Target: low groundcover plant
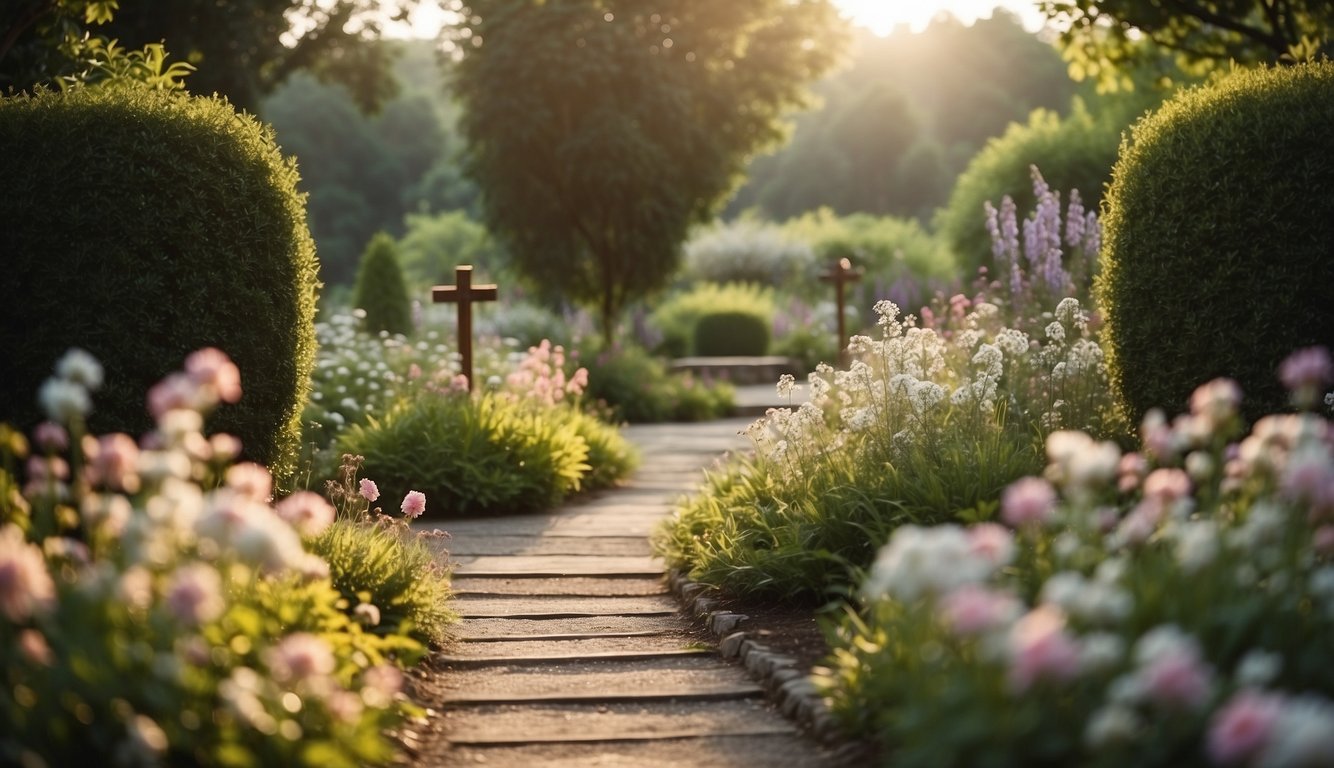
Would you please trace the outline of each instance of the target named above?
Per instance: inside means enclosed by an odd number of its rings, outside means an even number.
[[[230,360],[216,349],[189,355],[184,370],[152,388],[147,399],[157,428],[139,441],[123,434],[86,435],[82,426],[102,377],[100,365],[84,352],[69,352],[39,394],[50,420],[37,427],[31,440],[5,427],[0,480],[0,650],[5,665],[0,690],[0,763],[28,765],[75,765],[94,757],[124,765],[353,766],[388,763],[396,754],[387,731],[415,711],[402,692],[402,668],[421,658],[425,646],[405,632],[376,631],[370,599],[352,603],[342,593],[359,591],[330,579],[330,562],[309,549],[334,526],[335,508],[317,493],[299,492],[273,503],[272,477],[261,465],[232,463],[240,449],[233,437],[202,434],[204,417],[217,403],[241,397],[239,374]]]
[[[1189,412],[1170,420],[1155,410],[1142,423],[1142,450],[1127,453],[1078,431],[1057,431],[1046,438],[1047,470],[1009,485],[1002,496],[1001,523],[900,527],[880,552],[862,588],[862,609],[851,610],[838,629],[828,669],[816,675],[842,726],[881,745],[884,765],[1099,766],[1325,766],[1334,764],[1334,669],[1329,662],[1329,638],[1334,635],[1334,433],[1328,420],[1309,412],[1268,415],[1243,436],[1236,383],[1217,379],[1194,392]],[[1285,381],[1305,404],[1313,390],[1330,382],[1330,357],[1322,350],[1304,350],[1283,368]]]

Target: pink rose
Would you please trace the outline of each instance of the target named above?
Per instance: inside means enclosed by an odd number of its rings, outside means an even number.
[[[1224,765],[1235,765],[1245,763],[1260,752],[1268,741],[1281,712],[1282,704],[1278,697],[1251,690],[1243,690],[1234,695],[1212,718],[1207,736],[1207,748],[1210,756],[1218,763]]]

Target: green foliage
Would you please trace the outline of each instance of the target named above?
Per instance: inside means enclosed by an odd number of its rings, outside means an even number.
[[[380,230],[396,235],[402,232],[404,215],[417,209],[420,193],[415,190],[429,167],[444,156],[446,140],[437,104],[420,95],[404,95],[387,102],[377,116],[362,115],[344,87],[320,82],[307,72],[292,76],[260,105],[263,118],[272,124],[284,152],[295,155],[303,171],[302,186],[309,194],[310,225],[321,259],[321,279],[328,284],[352,284],[359,258],[368,241]]]
[[[746,430],[756,449],[754,457],[738,459],[709,477],[700,493],[684,502],[653,536],[655,551],[673,567],[688,571],[692,578],[741,595],[818,598],[846,593],[871,563],[877,546],[901,525],[986,520],[993,516],[1005,486],[1042,466],[1040,436],[1057,428],[1080,426],[1096,420],[1106,403],[1095,392],[1106,391],[1098,347],[1087,336],[1088,317],[1072,298],[1057,308],[1048,337],[1040,341],[1002,323],[996,304],[981,302],[938,325],[919,328],[886,302],[878,306],[882,339],[859,338],[849,348],[854,360],[845,371],[823,366],[809,377],[809,400],[792,409],[774,410]],[[779,382],[779,392],[792,391],[793,379]]]
[[[1084,101],[1076,99],[1067,117],[1042,109],[1032,113],[1025,124],[1013,123],[1002,136],[992,139],[970,162],[955,184],[946,207],[938,212],[934,227],[952,250],[963,273],[973,274],[979,266],[990,264],[990,244],[983,207],[987,201],[996,206],[1005,195],[1012,197],[1019,210],[1032,210],[1035,204],[1030,168],[1036,164],[1053,189],[1078,190],[1088,210],[1097,210],[1110,177],[1122,133],[1136,117],[1157,103],[1158,97],[1151,92],[1101,98],[1097,103],[1098,113],[1091,112]]]
[[[695,354],[705,356],[762,356],[768,353],[770,341],[770,319],[750,312],[721,310],[704,313],[695,322],[693,350]]]
[[[855,267],[863,268],[873,275],[888,279],[910,275],[920,278],[943,278],[952,276],[956,270],[953,258],[943,243],[914,220],[889,216],[880,217],[864,214],[839,216],[826,207],[785,222],[783,228],[788,234],[809,243],[817,254],[818,266],[822,272],[834,259],[850,257]],[[806,280],[807,290],[827,294],[829,289],[814,280]]]
[[[0,100],[0,177],[25,192],[0,199],[0,250],[5,256],[7,298],[0,310],[0,354],[7,364],[0,390],[5,417],[24,427],[38,421],[32,394],[58,355],[73,346],[85,349],[101,360],[107,372],[104,396],[88,422],[94,430],[142,433],[149,425],[142,392],[177,366],[188,352],[210,345],[224,350],[240,367],[244,394],[240,403],[217,412],[209,427],[240,436],[247,456],[267,464],[279,478],[292,474],[297,453],[300,412],[313,359],[316,262],[294,165],[281,157],[268,130],[222,101],[140,88],[87,89]]]
[[[725,382],[699,380],[688,373],[670,375],[663,362],[639,346],[617,345],[597,350],[583,360],[590,373],[585,397],[608,408],[611,420],[635,423],[652,423],[668,421],[696,421],[720,418],[730,413],[734,405],[735,388]]]
[[[1147,436],[1141,451],[1122,456],[1116,448],[1071,431],[1049,437],[1046,479],[1027,478],[1001,510],[1013,530],[997,525],[900,529],[881,553],[831,640],[833,653],[815,679],[845,734],[869,740],[883,751],[879,765],[920,768],[943,765],[1157,767],[1279,764],[1334,754],[1334,673],[1326,662],[1329,632],[1334,631],[1334,575],[1317,487],[1329,481],[1334,459],[1324,438],[1330,423],[1310,414],[1268,417],[1243,439],[1234,387],[1217,380],[1198,389],[1189,414]],[[1295,735],[1299,722],[1324,735],[1318,741]],[[1241,722],[1260,724],[1261,739],[1243,737]],[[1300,492],[1291,482],[1299,472],[1310,480]],[[1244,704],[1263,694],[1263,714]],[[1235,452],[1237,443],[1257,450]]]
[[[588,469],[589,449],[572,420],[551,419],[545,409],[532,406],[503,395],[486,393],[474,401],[463,394],[428,394],[400,402],[381,419],[348,428],[337,441],[339,453],[365,456],[364,475],[374,479],[390,498],[400,498],[410,490],[425,492],[428,502],[427,514],[434,517],[527,512],[548,509],[579,488]]]
[[[1075,80],[1091,79],[1103,90],[1134,86],[1127,73],[1165,55],[1173,57],[1178,70],[1189,75],[1202,75],[1233,62],[1250,65],[1317,61],[1334,43],[1334,6],[1326,0],[1224,0],[1207,4],[1187,3],[1162,3],[1155,0],[1044,0],[1038,4],[1060,31],[1059,44]]]
[[[720,311],[741,313],[759,318],[767,328],[773,319],[775,310],[772,289],[755,283],[701,283],[684,292],[679,293],[662,302],[651,315],[650,322],[663,335],[659,348],[665,355],[681,357],[699,353],[694,346],[697,336],[696,326],[704,315]]]
[[[1039,36],[1025,30],[1016,16],[1000,9],[991,17],[966,26],[953,18],[938,17],[919,33],[902,27],[881,38],[864,29],[852,42],[849,65],[829,75],[814,88],[822,107],[795,116],[792,143],[771,155],[757,157],[748,168],[748,179],[727,208],[728,216],[754,207],[773,219],[789,218],[826,206],[843,215],[858,213],[925,218],[945,201],[955,177],[986,140],[1037,108],[1059,109],[1075,92],[1057,52]]]
[[[796,284],[810,278],[815,270],[813,250],[810,244],[786,231],[780,226],[747,216],[731,222],[719,222],[694,234],[684,247],[685,259],[682,276],[686,281],[717,283],[751,283],[770,286]]]
[[[390,4],[381,0],[338,0],[316,6],[307,0],[236,0],[222,4],[208,0],[176,0],[168,13],[150,5],[106,0],[59,0],[37,3],[8,2],[0,14],[0,37],[13,46],[0,51],[7,77],[0,85],[26,90],[87,66],[86,36],[93,35],[136,49],[165,42],[187,63],[202,65],[189,82],[195,94],[221,94],[239,107],[254,112],[260,98],[300,68],[316,73],[321,79],[345,83],[364,109],[374,110],[395,94],[395,83],[388,73],[393,51],[385,45],[375,43],[386,20],[407,12],[418,0]],[[292,17],[299,16],[301,23],[294,26]]]
[[[311,550],[329,563],[331,581],[355,616],[356,607],[363,604],[375,606],[377,621],[368,625],[366,631],[379,636],[403,635],[426,645],[440,645],[446,640],[446,626],[457,618],[449,608],[449,574],[437,564],[444,556],[436,552],[417,534],[384,518],[380,519],[341,517],[310,543]]]
[[[837,17],[828,2],[771,0],[678,0],[646,10],[638,0],[583,0],[556,3],[468,0],[461,2],[455,89],[466,110],[460,126],[468,139],[467,170],[483,189],[487,223],[508,247],[519,270],[597,312],[605,342],[609,342],[623,307],[661,287],[675,271],[690,225],[707,217],[730,190],[750,154],[782,137],[777,115],[801,101],[801,84],[824,71],[835,59]]]
[[[1134,423],[1150,407],[1180,408],[1197,382],[1222,375],[1236,379],[1245,393],[1249,416],[1283,408],[1287,398],[1271,375],[1286,352],[1306,345],[1334,345],[1334,309],[1325,290],[1334,279],[1334,147],[1328,127],[1334,120],[1334,64],[1323,64],[1240,72],[1216,85],[1188,90],[1139,123],[1122,148],[1107,199],[1102,272],[1094,286],[1107,322],[1104,339],[1113,386],[1123,417]]]
[[[386,233],[380,232],[370,241],[362,258],[356,282],[354,305],[365,312],[364,323],[367,330],[371,332],[386,331],[392,334],[407,334],[412,328],[412,318],[411,307],[394,239]]]
[[[508,282],[510,277],[505,253],[484,226],[463,211],[456,210],[433,214],[409,214],[406,220],[406,231],[398,243],[405,276],[415,293],[425,293],[431,286],[453,281],[455,267],[462,265],[472,265],[476,281]]]

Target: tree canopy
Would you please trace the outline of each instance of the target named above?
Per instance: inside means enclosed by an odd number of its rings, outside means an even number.
[[[365,44],[379,36],[384,19],[403,17],[419,0],[172,0],[168,2],[117,2],[113,0],[8,0],[0,5],[0,89],[26,90],[79,69],[83,65],[79,42],[86,34],[103,36],[131,49],[162,42],[175,57],[198,68],[186,84],[193,93],[225,95],[236,106],[255,112],[259,99],[298,69],[310,70],[322,79],[345,83],[363,108],[374,109],[393,92],[393,81],[387,77],[389,60],[386,47]]]
[[[802,102],[804,84],[834,64],[841,26],[828,0],[497,0],[465,0],[456,5],[463,19],[455,39],[460,55],[454,86],[464,109],[460,127],[467,141],[466,168],[482,189],[485,217],[523,272],[598,310],[604,335],[610,340],[616,318],[627,304],[660,288],[678,265],[680,247],[692,223],[708,218],[732,189],[751,154],[783,137],[779,113]]]
[[[1167,52],[1185,75],[1201,75],[1206,69],[1233,61],[1244,64],[1269,63],[1311,59],[1330,52],[1334,41],[1334,4],[1327,0],[1040,0],[1041,10],[1061,29],[1060,43],[1075,79],[1093,78],[1101,87],[1113,89],[1129,84],[1126,73]]]

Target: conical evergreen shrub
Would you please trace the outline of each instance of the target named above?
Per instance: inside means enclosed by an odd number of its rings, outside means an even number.
[[[412,329],[411,307],[403,274],[398,258],[395,240],[388,233],[380,232],[371,239],[361,259],[355,287],[354,305],[365,312],[365,328],[372,332],[386,331],[397,334],[405,334]]]

